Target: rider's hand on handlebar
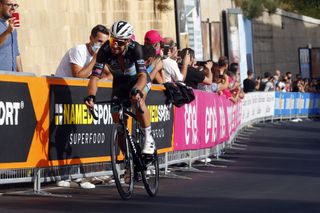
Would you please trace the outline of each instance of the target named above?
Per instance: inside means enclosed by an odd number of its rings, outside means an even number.
[[[84,102],[88,108],[92,109],[94,107],[95,101],[95,96],[94,95],[90,95],[84,98]]]
[[[133,87],[130,94],[131,98],[132,101],[136,102],[140,102],[143,97],[143,93],[140,91],[142,90],[140,90],[135,87]]]

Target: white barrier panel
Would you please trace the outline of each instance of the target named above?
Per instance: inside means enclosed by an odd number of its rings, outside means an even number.
[[[273,92],[255,92],[251,93],[247,93],[244,98],[242,102],[242,113],[241,124],[247,123],[248,122],[252,120],[267,117],[274,116],[275,97],[275,93]]]

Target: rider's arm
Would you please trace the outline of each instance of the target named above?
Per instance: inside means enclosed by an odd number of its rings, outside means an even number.
[[[93,95],[95,96],[97,92],[97,84],[99,80],[99,78],[95,76],[91,76],[88,84],[88,95]]]
[[[105,53],[100,49],[97,55],[97,57],[95,65],[93,67],[92,71],[88,85],[88,96],[86,100],[87,107],[88,106],[93,108],[95,96],[97,92],[98,88],[97,84],[103,72],[103,69],[105,65],[103,62],[103,59],[105,55]]]
[[[140,45],[137,45],[135,48],[134,52],[135,56],[135,64],[137,72],[137,75],[138,79],[135,85],[134,84],[134,88],[139,89],[137,90],[143,91],[143,90],[147,83],[147,74],[143,58],[143,54],[142,49]]]

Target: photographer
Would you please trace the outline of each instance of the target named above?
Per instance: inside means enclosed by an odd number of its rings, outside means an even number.
[[[187,68],[187,74],[184,82],[189,86],[195,89],[199,88],[198,87],[198,84],[201,83],[208,85],[212,84],[212,74],[211,70],[213,63],[212,61],[207,61],[203,66],[204,69],[205,70],[201,71],[195,66],[196,64],[195,54],[193,49],[189,48],[186,48],[181,51],[181,57],[184,58],[188,52],[190,55],[190,61]],[[179,66],[182,67],[182,65]]]

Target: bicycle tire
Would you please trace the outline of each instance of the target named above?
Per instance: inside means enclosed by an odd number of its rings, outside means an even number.
[[[159,165],[158,158],[156,150],[155,153],[153,155],[152,160],[148,163],[146,163],[146,167],[147,169],[141,172],[142,178],[145,188],[147,192],[150,197],[155,197],[158,191],[159,185]]]
[[[113,173],[114,178],[117,189],[120,196],[123,200],[127,200],[130,199],[133,193],[134,179],[134,169],[132,155],[129,144],[128,143],[128,138],[125,130],[123,126],[123,138],[125,138],[125,147],[124,145],[125,152],[122,157],[119,155],[120,151],[120,147],[118,143],[118,130],[116,126],[114,126],[112,133],[112,137],[110,145],[111,157],[111,161]],[[130,176],[129,180],[126,184],[125,182],[124,173],[127,167],[130,172]]]

